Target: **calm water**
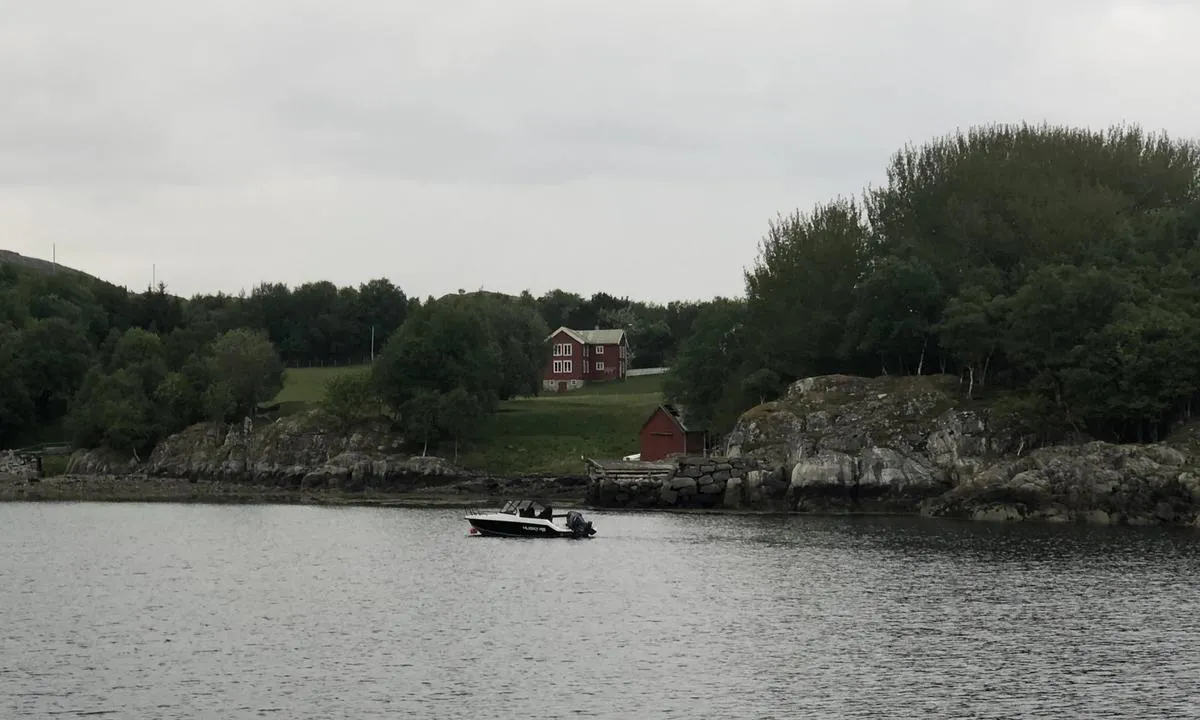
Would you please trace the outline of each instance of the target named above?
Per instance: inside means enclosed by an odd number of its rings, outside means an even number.
[[[915,520],[782,518],[589,513],[600,534],[590,541],[467,538],[461,511],[302,507],[133,504],[0,504],[0,717],[229,718],[526,717],[680,718],[889,717],[1200,717],[1200,532],[996,526]]]

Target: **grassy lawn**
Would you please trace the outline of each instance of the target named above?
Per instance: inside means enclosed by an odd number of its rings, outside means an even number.
[[[580,457],[615,458],[638,452],[638,430],[661,400],[662,376],[643,376],[616,382],[588,386],[580,390],[512,400],[501,403],[499,410],[489,418],[480,439],[463,448],[459,463],[467,467],[498,474],[547,473],[581,474],[585,471]],[[310,406],[321,399],[326,381],[338,373],[366,370],[367,365],[331,368],[300,368],[286,370],[284,390],[274,399],[287,412]],[[441,454],[450,455],[453,449],[443,448]]]
[[[489,419],[483,438],[472,445],[459,459],[464,466],[501,474],[544,473],[581,474],[586,470],[580,456],[611,459],[638,452],[638,431],[655,407],[662,402],[661,376],[647,376],[594,386],[559,394],[551,393],[535,398],[516,399],[502,403],[498,412]]]
[[[333,376],[356,371],[365,372],[369,370],[370,365],[354,365],[356,366],[288,368],[285,372],[283,389],[271,402],[279,404],[283,413],[298,411],[314,405],[324,397],[325,383]]]

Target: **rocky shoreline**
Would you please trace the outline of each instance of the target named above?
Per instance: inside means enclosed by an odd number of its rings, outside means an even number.
[[[496,505],[512,497],[535,497],[563,506],[583,502],[587,476],[553,476],[497,477],[464,469],[438,457],[412,457],[399,452],[401,442],[384,423],[367,424],[345,434],[328,430],[316,414],[304,414],[261,423],[257,428],[251,421],[234,426],[203,422],[163,440],[146,459],[129,458],[98,450],[78,450],[70,456],[64,475],[40,475],[31,458],[8,453],[0,457],[0,502],[20,500],[214,502],[401,505],[417,506],[452,505],[463,506]]]
[[[56,500],[285,503],[342,505],[453,506],[496,505],[514,496],[536,498],[561,506],[679,511],[923,516],[969,520],[1200,527],[1200,422],[1178,428],[1165,442],[1121,445],[1095,441],[1043,446],[1005,429],[985,404],[965,402],[957,378],[944,376],[870,378],[835,375],[797,380],[782,398],[745,412],[728,438],[722,457],[678,458],[660,462],[588,461],[585,476],[495,477],[458,467],[442,458],[404,456],[401,441],[382,425],[339,434],[324,429],[318,416],[306,415],[232,427],[205,423],[163,440],[148,459],[131,461],[85,450],[73,455],[64,476],[36,478],[0,462],[0,500]]]
[[[307,488],[216,480],[158,477],[134,474],[112,475],[100,474],[88,475],[68,474],[32,480],[14,476],[0,476],[0,502],[40,502],[59,501],[82,502],[136,502],[353,505],[412,507],[488,507],[501,504],[513,496],[530,496],[565,507],[582,505],[584,486],[578,479],[567,478],[559,484],[540,479],[495,482],[485,486],[474,484],[450,484],[439,487],[415,487],[408,489],[368,487],[355,491],[332,488]]]
[[[781,399],[758,406],[743,415],[728,438],[725,457],[694,458],[656,464],[600,463],[593,469],[588,498],[607,507],[663,508],[689,506],[827,515],[907,515],[980,521],[1014,521],[1200,528],[1200,425],[1179,427],[1165,442],[1121,445],[1093,440],[1043,446],[1006,428],[985,403],[965,401],[957,377],[941,376],[872,378],[832,375],[802,379],[793,384]]]
[[[560,504],[583,501],[587,476],[551,476],[497,477],[459,467],[438,456],[414,457],[399,452],[401,442],[385,423],[366,424],[346,433],[329,431],[316,414],[303,414],[255,424],[248,420],[239,426],[201,423],[163,440],[146,459],[131,459],[100,451],[77,451],[71,456],[63,476],[43,477],[40,482],[0,483],[0,499],[175,500],[226,502],[293,502],[335,504],[494,504],[515,496],[544,498]]]

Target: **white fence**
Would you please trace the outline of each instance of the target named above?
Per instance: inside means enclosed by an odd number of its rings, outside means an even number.
[[[633,377],[657,375],[666,374],[670,369],[666,367],[659,367],[657,368],[651,368],[629,369],[626,372],[626,377]]]

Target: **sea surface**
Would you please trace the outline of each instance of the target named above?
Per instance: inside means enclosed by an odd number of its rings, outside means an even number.
[[[91,503],[0,503],[0,718],[735,718],[1200,718],[1200,531],[979,524],[931,520],[588,512],[599,533],[590,540],[522,540],[470,537],[461,510]]]

